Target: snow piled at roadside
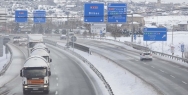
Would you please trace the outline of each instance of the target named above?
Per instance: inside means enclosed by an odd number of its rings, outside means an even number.
[[[116,64],[112,62],[107,59],[104,58],[99,55],[95,54],[89,55],[88,53],[75,49],[73,50],[78,53],[84,57],[94,65],[103,75],[111,87],[115,95],[158,95],[157,91],[149,85],[144,82],[140,79],[134,75]],[[58,44],[63,46],[66,44],[62,43],[58,43]],[[70,48],[71,50],[73,49],[71,48]]]

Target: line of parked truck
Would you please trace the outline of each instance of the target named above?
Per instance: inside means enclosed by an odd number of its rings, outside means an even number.
[[[49,80],[51,75],[50,64],[52,61],[52,59],[50,57],[50,50],[48,49],[43,41],[43,35],[41,34],[28,34],[27,37],[27,45],[28,57],[25,62],[22,69],[20,71],[20,76],[22,77],[23,93],[25,95],[31,92],[41,91],[46,94],[49,93],[50,89],[50,82]]]

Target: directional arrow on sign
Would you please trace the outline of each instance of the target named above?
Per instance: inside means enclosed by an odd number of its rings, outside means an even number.
[[[167,36],[165,35],[164,34],[162,38],[165,38]]]

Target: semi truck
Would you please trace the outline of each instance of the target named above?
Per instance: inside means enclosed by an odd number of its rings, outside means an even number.
[[[28,56],[29,56],[32,48],[38,43],[43,43],[43,35],[41,34],[29,34],[27,35],[28,39],[28,46],[27,44],[28,50]]]
[[[22,82],[23,94],[25,95],[31,92],[36,91],[42,91],[42,92],[47,94],[48,92],[49,94],[50,88],[50,83],[49,79],[51,75],[51,71],[49,70],[48,63],[43,57],[37,56],[32,56],[28,58],[25,62],[23,67],[20,71],[20,75],[22,78]]]

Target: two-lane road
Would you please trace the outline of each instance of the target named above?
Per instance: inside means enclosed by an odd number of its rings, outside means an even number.
[[[97,90],[97,89],[101,89],[95,87],[99,87],[94,84],[92,82],[90,78],[86,73],[81,66],[78,65],[79,61],[64,53],[60,50],[57,49],[53,46],[48,46],[51,52],[50,53],[51,59],[52,57],[51,69],[52,75],[50,78],[50,93],[46,95],[104,95],[103,93]],[[18,76],[17,77],[3,87],[2,90],[10,91],[9,92],[9,93],[5,95],[23,95],[22,90],[22,78]],[[22,47],[20,49],[26,53],[26,48]],[[28,94],[30,95],[34,95],[37,93],[32,93],[34,94]],[[41,93],[40,95],[45,95]]]

